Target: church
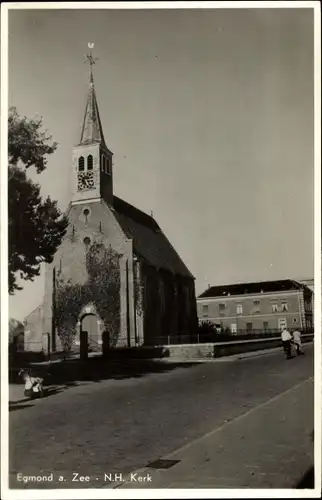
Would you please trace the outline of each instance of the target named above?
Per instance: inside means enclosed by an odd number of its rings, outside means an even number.
[[[51,349],[60,349],[63,336],[59,317],[63,316],[71,321],[67,325],[73,337],[73,346],[79,346],[81,331],[87,332],[91,350],[101,351],[103,342],[103,336],[113,323],[115,332],[112,339],[108,336],[109,346],[116,347],[152,346],[187,341],[195,333],[197,326],[197,316],[194,278],[153,217],[143,212],[115,195],[113,187],[113,151],[106,145],[97,101],[92,70],[93,59],[90,54],[90,81],[84,118],[78,144],[73,148],[71,169],[72,189],[69,206],[66,213],[69,223],[66,233],[52,263],[46,265],[44,302],[25,319],[25,348],[30,349],[40,345],[44,335],[51,334]],[[94,244],[117,257],[117,286],[113,288],[108,273],[102,271],[100,284],[92,289],[91,295],[78,291],[89,282],[88,255]],[[69,309],[72,297],[59,297],[61,283],[68,284],[71,295],[83,297],[74,310]],[[117,301],[110,301],[108,295],[110,289],[117,293]]]

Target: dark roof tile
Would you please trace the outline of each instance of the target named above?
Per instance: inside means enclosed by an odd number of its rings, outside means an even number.
[[[156,221],[150,216],[119,198],[114,195],[113,202],[114,213],[120,225],[127,236],[133,239],[134,252],[153,266],[165,269],[179,275],[194,278],[160,228]]]
[[[296,290],[300,289],[307,288],[306,286],[294,280],[288,279],[283,280],[271,281],[257,282],[236,284],[217,286],[213,286],[209,288],[200,295],[199,294],[199,298],[214,297],[223,297],[229,295],[258,294],[262,292],[275,292],[287,290]]]

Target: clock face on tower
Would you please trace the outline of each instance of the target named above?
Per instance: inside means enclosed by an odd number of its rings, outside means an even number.
[[[92,171],[88,172],[79,172],[78,175],[78,190],[80,191],[84,190],[95,189],[94,177]]]

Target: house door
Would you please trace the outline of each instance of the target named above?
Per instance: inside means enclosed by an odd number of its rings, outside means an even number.
[[[283,330],[283,328],[287,328],[287,322],[286,318],[278,318],[278,326],[279,330]]]
[[[87,331],[88,335],[88,346],[89,352],[100,351],[101,349],[100,335],[98,329],[97,317],[93,314],[87,314],[82,318],[81,323],[81,331]]]

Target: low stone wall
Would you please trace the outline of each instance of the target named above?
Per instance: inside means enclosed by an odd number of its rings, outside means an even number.
[[[246,340],[201,344],[181,344],[163,346],[164,351],[167,353],[166,356],[175,358],[190,359],[216,358],[249,352],[279,347],[282,347],[280,336],[275,338],[264,339]],[[307,334],[302,336],[302,342],[304,343],[313,340],[314,334]]]

